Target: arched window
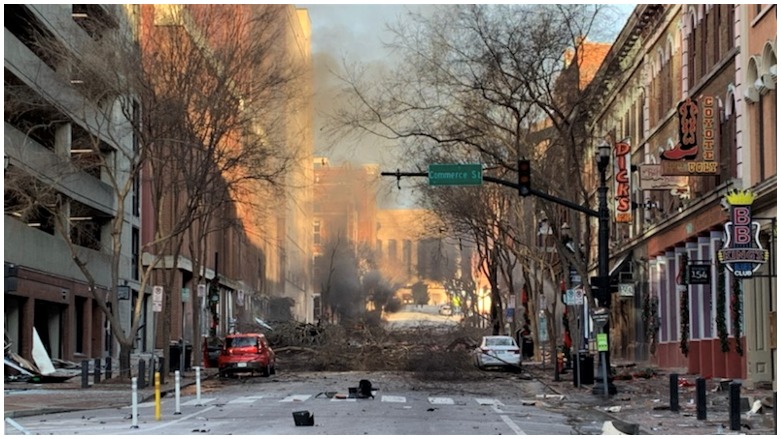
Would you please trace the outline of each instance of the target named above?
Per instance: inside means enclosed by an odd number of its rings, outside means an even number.
[[[696,82],[696,71],[697,73],[696,64],[697,57],[696,54],[696,47],[695,40],[697,35],[697,31],[695,27],[696,23],[696,15],[693,9],[690,9],[690,13],[688,14],[689,32],[687,36],[687,61],[688,69],[687,67],[688,85],[688,91],[690,94]]]

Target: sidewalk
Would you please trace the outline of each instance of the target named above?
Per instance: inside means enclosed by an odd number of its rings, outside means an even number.
[[[62,412],[106,408],[116,408],[128,406],[132,403],[132,386],[129,380],[122,382],[117,377],[95,384],[91,375],[88,388],[81,388],[81,376],[76,376],[63,383],[47,383],[43,384],[29,383],[4,383],[3,409],[5,418],[12,418]],[[146,387],[137,391],[138,401],[140,403],[154,398],[154,384],[147,383]],[[175,377],[172,373],[160,387],[161,396],[175,392]],[[196,375],[194,370],[186,372],[180,383],[180,388],[184,389],[195,384],[196,380]],[[201,382],[217,375],[217,369],[201,369]]]
[[[595,385],[587,385],[575,388],[573,371],[560,375],[560,381],[554,381],[553,370],[549,363],[544,369],[539,363],[525,363],[524,367],[535,378],[543,382],[554,395],[562,395],[564,399],[544,398],[544,404],[565,409],[579,410],[586,409],[595,410],[617,421],[637,425],[641,434],[656,435],[697,435],[730,434],[773,435],[774,429],[773,390],[740,388],[741,408],[741,431],[730,431],[729,400],[728,386],[720,386],[720,379],[706,380],[706,420],[697,420],[696,391],[696,375],[687,375],[684,371],[655,369],[656,375],[650,378],[635,378],[624,380],[613,380],[618,394],[608,397],[591,393]],[[680,410],[676,414],[670,410],[670,373],[679,374],[678,398]],[[766,404],[758,414],[747,414],[756,400]],[[622,375],[629,376],[627,372],[618,367]]]

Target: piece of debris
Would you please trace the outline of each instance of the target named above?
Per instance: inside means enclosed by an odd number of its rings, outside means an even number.
[[[314,426],[314,415],[308,411],[298,411],[292,413],[294,420],[295,426]]]
[[[620,406],[612,406],[606,408],[605,411],[612,413],[618,413],[621,411],[622,407]]]
[[[436,410],[438,408],[431,407],[433,408],[429,408],[428,407],[427,412],[432,412]]]
[[[536,405],[536,402],[534,401],[522,400],[521,402],[523,406],[532,406]]]
[[[640,433],[638,424],[632,424],[615,420],[610,421],[605,421],[602,428],[602,435],[639,435]]]
[[[763,408],[763,404],[761,400],[755,400],[750,411],[749,410],[749,414],[755,414],[762,413]]]

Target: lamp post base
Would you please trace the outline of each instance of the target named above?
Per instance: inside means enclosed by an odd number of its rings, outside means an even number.
[[[605,387],[603,379],[600,377],[596,377],[594,386],[592,389],[592,395],[605,395]],[[612,380],[608,382],[607,390],[608,395],[612,396],[617,394],[617,389]]]

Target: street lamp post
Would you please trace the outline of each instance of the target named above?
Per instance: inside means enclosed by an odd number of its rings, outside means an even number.
[[[609,263],[609,212],[607,202],[607,171],[610,160],[611,146],[602,139],[597,148],[597,162],[600,182],[598,189],[598,263],[597,290],[595,295],[599,302],[598,306],[607,309],[608,313],[611,307],[611,299],[608,267]],[[608,317],[602,329],[608,340],[606,352],[598,358],[602,363],[597,369],[597,375],[592,393],[605,395],[606,390],[609,395],[617,394],[610,372],[610,362],[609,339],[610,326]]]

